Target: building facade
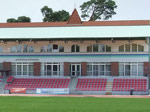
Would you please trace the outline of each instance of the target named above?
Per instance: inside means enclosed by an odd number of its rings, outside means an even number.
[[[150,33],[150,21],[146,20],[132,21],[90,21],[86,22],[82,22],[75,8],[70,18],[67,22],[61,22],[39,23],[0,23],[0,61],[1,75],[3,74],[18,76],[148,76],[150,73],[150,45],[149,41]]]

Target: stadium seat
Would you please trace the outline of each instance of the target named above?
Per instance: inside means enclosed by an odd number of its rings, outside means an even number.
[[[81,78],[83,79],[79,78],[76,86],[76,90],[81,91],[105,91],[107,79],[103,79],[91,78]]]
[[[10,78],[12,77],[8,78],[7,83],[5,86],[5,89],[18,88],[25,88],[29,89],[44,88],[68,88],[70,82],[70,78]],[[11,81],[11,85],[10,83]]]
[[[132,79],[134,78],[130,79],[126,79],[116,78],[118,79],[114,79],[113,82],[113,86],[112,91],[131,91],[129,90],[134,89],[134,91],[144,91],[145,92],[147,88],[147,79]]]

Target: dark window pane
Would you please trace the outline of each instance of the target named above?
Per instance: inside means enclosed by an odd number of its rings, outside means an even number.
[[[119,52],[124,52],[124,45],[120,45],[122,46],[119,46]]]
[[[111,52],[111,47],[106,45],[106,52]]]
[[[55,45],[54,43],[53,48],[54,50],[58,49],[58,45]]]
[[[59,52],[64,52],[64,47],[63,46],[59,46]]]
[[[93,45],[87,47],[87,52],[92,52],[92,46]]]
[[[132,44],[132,52],[137,52],[137,44]]]
[[[125,44],[125,52],[130,52],[130,44]]]
[[[75,45],[72,45],[71,50],[71,52],[75,52]]]
[[[80,52],[80,48],[77,44],[76,47],[76,52]]]
[[[138,51],[140,52],[144,52],[144,46],[140,45],[138,45]]]
[[[93,52],[98,52],[98,44],[94,44],[96,45],[93,45]]]

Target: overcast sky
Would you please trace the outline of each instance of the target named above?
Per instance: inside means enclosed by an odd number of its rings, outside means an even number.
[[[51,8],[55,11],[61,10],[63,9],[67,11],[71,14],[74,8],[76,7],[79,13],[80,16],[81,14],[79,6],[84,2],[89,1],[87,0],[0,0],[0,22],[6,22],[7,18],[16,18],[19,16],[26,16],[30,17],[32,22],[42,22],[42,18],[43,18],[40,10],[42,7],[46,5]],[[118,7],[116,10],[117,14],[110,19],[111,20],[150,20],[150,0],[114,0],[116,3]]]

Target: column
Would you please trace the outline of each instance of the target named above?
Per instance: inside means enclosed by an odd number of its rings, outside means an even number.
[[[148,76],[149,73],[150,75],[150,62],[144,62],[144,76]]]
[[[111,65],[111,75],[114,76],[119,76],[119,63],[117,62],[112,62]]]
[[[64,76],[70,76],[70,71],[69,66],[70,68],[70,63],[68,62],[64,62]]]
[[[41,74],[41,63],[39,62],[34,62],[33,66],[34,65],[33,69],[34,67],[33,75],[36,76],[40,76]]]
[[[11,71],[11,62],[3,62],[3,70],[8,70],[8,72],[6,72],[6,75],[9,76]]]
[[[81,74],[82,76],[86,76],[87,74],[87,62],[82,62],[81,65]]]

